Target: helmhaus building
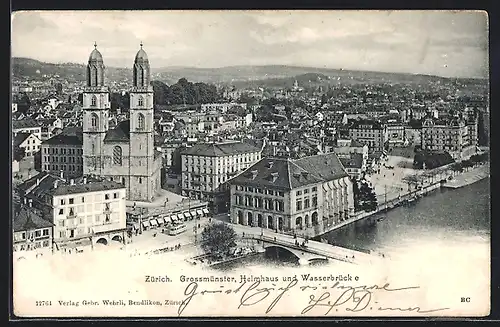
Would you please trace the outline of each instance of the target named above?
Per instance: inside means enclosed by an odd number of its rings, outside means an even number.
[[[112,241],[123,242],[126,229],[126,211],[125,200],[126,188],[121,184],[95,177],[83,177],[76,179],[66,179],[43,172],[18,185],[20,199],[25,199],[45,217],[53,226],[52,233],[55,250],[91,245],[98,243],[105,245]]]
[[[263,158],[241,174],[230,180],[231,207],[230,214],[232,223],[297,233],[314,236],[347,219],[354,214],[354,203],[352,183],[336,154],[332,152],[293,160],[286,158]]]

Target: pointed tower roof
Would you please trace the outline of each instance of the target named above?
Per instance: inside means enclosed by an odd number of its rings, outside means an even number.
[[[148,61],[148,57],[146,53],[143,49],[143,44],[141,41],[140,46],[141,47],[140,49],[137,53],[135,57],[135,63],[140,62],[146,62]]]
[[[103,58],[101,54],[97,49],[97,45],[95,42],[94,46],[94,50],[91,53],[89,57],[89,62],[103,62]]]

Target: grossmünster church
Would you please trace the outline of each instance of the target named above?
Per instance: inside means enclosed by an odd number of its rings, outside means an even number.
[[[90,55],[86,71],[86,85],[83,95],[83,171],[84,175],[97,175],[124,184],[127,190],[127,199],[134,201],[152,201],[156,195],[161,185],[160,177],[161,161],[161,153],[154,148],[153,89],[150,83],[150,67],[147,53],[142,49],[142,45],[135,57],[133,68],[133,85],[129,91],[130,97],[130,103],[129,120],[121,121],[115,128],[110,129],[108,124],[110,104],[109,88],[105,84],[105,68],[103,58],[96,45]]]

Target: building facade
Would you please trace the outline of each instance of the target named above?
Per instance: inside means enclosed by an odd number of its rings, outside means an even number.
[[[407,142],[405,136],[405,125],[401,123],[397,122],[391,123],[393,122],[391,122],[387,124],[387,135],[389,146],[404,146]]]
[[[41,140],[42,138],[41,127],[38,122],[32,119],[24,119],[22,120],[16,120],[12,122],[12,128],[13,138],[14,136],[15,138],[18,133],[25,133],[34,134],[37,138]]]
[[[232,142],[228,143],[213,143],[197,144],[184,150],[181,155],[182,178],[181,176],[182,195],[197,199],[208,201],[210,208],[216,212],[226,211],[227,207],[227,201],[222,194],[227,191],[224,185],[229,180],[261,159],[261,148],[242,142]]]
[[[264,158],[230,181],[231,207],[230,214],[231,222],[239,224],[305,234],[313,236],[350,217],[354,214],[354,201],[351,181],[335,153],[327,153],[294,160],[287,158]]]
[[[35,155],[39,150],[40,152],[41,140],[34,134],[28,133],[24,133],[20,132],[14,137],[13,142],[14,149],[17,148],[21,149],[26,157],[31,157]]]
[[[453,117],[445,119],[437,119],[429,117],[423,121],[421,136],[421,147],[425,150],[440,152],[448,152],[454,160],[460,161],[468,158],[476,152],[475,142],[470,138],[468,127],[464,120],[458,117]]]
[[[22,204],[14,211],[13,220],[13,252],[19,252],[33,251],[37,254],[51,253],[52,249],[52,237],[53,225],[48,218],[44,216],[43,212],[32,206],[32,200],[28,201],[25,197]]]
[[[58,175],[62,172],[64,176],[72,178],[81,176],[83,173],[83,134],[81,128],[63,131],[63,132],[41,143],[41,167],[43,171],[53,174]]]
[[[19,185],[20,197],[32,202],[35,207],[43,212],[53,225],[53,236],[54,248],[59,251],[65,248],[71,248],[78,246],[94,245],[98,243],[105,245],[112,241],[123,242],[126,229],[126,207],[125,202],[126,190],[124,186],[118,183],[98,178],[86,177],[75,179],[66,179],[43,172]]]
[[[133,86],[130,92],[130,119],[122,121],[113,129],[109,129],[108,123],[110,103],[109,96],[109,88],[104,85],[104,64],[102,56],[96,47],[91,53],[87,67],[86,86],[83,96],[83,170],[85,175],[94,175],[106,177],[123,184],[127,191],[128,200],[145,201],[152,201],[161,187],[160,172],[162,161],[160,152],[154,148],[153,95],[153,90],[150,84],[150,69],[148,57],[142,47],[136,55],[133,68]]]
[[[377,121],[360,119],[355,121],[348,127],[349,138],[351,139],[367,145],[370,153],[377,152],[381,153],[384,151],[387,132],[386,126]]]

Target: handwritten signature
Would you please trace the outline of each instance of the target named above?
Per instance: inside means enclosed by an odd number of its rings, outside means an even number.
[[[446,310],[450,308],[428,309],[425,310],[417,306],[405,308],[376,306],[376,309],[371,304],[374,293],[378,291],[387,292],[398,292],[420,288],[415,286],[396,288],[391,288],[389,282],[382,286],[375,285],[349,286],[336,282],[329,289],[318,296],[310,293],[308,305],[302,309],[301,314],[305,314],[315,309],[321,308],[326,309],[322,314],[327,315],[335,308],[337,312],[339,307],[343,307],[345,311],[352,312],[360,312],[367,309],[381,311],[389,311],[412,312],[422,314]],[[292,280],[286,287],[277,287],[272,283],[273,287],[262,287],[260,280],[252,283],[242,282],[236,289],[216,290],[207,290],[199,291],[199,285],[195,281],[188,284],[184,291],[185,298],[178,307],[178,315],[180,316],[192,301],[194,297],[198,295],[215,294],[221,294],[225,295],[234,294],[241,294],[237,308],[250,307],[269,299],[270,302],[265,311],[266,314],[270,313],[280,301],[286,293],[297,286],[298,280]],[[299,287],[301,291],[317,290],[318,286],[311,286],[307,285]]]

